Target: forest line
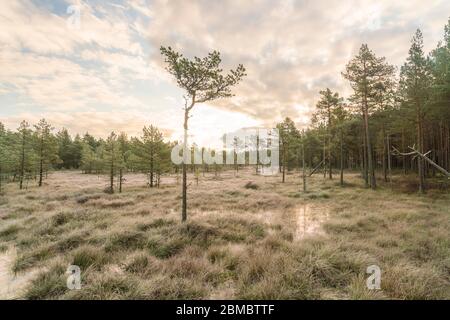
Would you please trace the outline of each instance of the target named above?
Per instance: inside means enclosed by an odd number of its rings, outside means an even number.
[[[443,176],[440,171],[419,157],[391,153],[394,148],[406,153],[412,147],[422,154],[428,153],[429,160],[450,172],[450,20],[444,29],[444,37],[430,53],[425,53],[423,47],[423,35],[419,29],[413,37],[407,59],[398,71],[383,57],[379,57],[364,43],[357,54],[348,63],[341,76],[352,86],[353,94],[349,97],[344,97],[330,88],[322,89],[310,127],[304,130],[298,129],[293,121],[287,118],[276,126],[280,133],[280,171],[284,182],[287,171],[302,167],[313,168],[321,167],[323,175],[333,179],[333,170],[340,169],[342,185],[344,170],[360,170],[365,186],[377,189],[377,171],[385,181],[389,180],[391,170],[401,170],[404,174],[416,172],[419,183],[419,192],[426,192],[426,178]],[[65,128],[54,134],[54,128],[43,118],[39,123],[32,127],[24,120],[16,131],[7,130],[0,122],[0,191],[4,183],[17,183],[22,190],[33,179],[41,187],[48,171],[64,169],[79,169],[86,173],[107,174],[110,180],[108,192],[121,191],[126,172],[143,172],[148,174],[148,187],[159,186],[161,174],[179,172],[181,168],[170,162],[170,151],[177,142],[165,142],[160,130],[154,126],[144,127],[141,137],[129,137],[124,133],[111,133],[107,139],[96,138],[88,133],[72,137]],[[222,165],[191,165],[190,170],[197,175],[209,171],[219,172],[228,166]],[[167,48],[162,48],[162,53],[169,63],[188,63],[178,54]],[[236,85],[246,73],[240,65],[231,75],[228,85]],[[220,64],[220,56],[215,51],[201,62],[205,67],[206,61]],[[214,98],[209,91],[203,96],[191,102],[200,103]],[[232,96],[230,91],[225,92],[216,98]],[[238,171],[241,167],[235,164],[234,170]]]

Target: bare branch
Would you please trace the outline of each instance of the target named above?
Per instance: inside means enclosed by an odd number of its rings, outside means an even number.
[[[430,159],[429,160],[428,155],[432,152],[431,150],[424,154],[420,153],[419,151],[415,149],[415,145],[411,147],[408,148],[414,151],[407,153],[403,153],[394,147],[393,148],[392,154],[396,156],[414,156],[414,159],[418,157],[426,161],[431,165],[450,179],[450,173]]]

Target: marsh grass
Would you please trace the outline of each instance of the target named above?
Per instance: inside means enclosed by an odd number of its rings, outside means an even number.
[[[102,192],[107,183],[106,178],[69,172],[53,173],[44,187],[20,191],[8,184],[0,203],[0,220],[6,222],[0,230],[0,252],[12,246],[17,247],[18,255],[12,269],[16,274],[42,270],[29,284],[23,298],[29,299],[300,299],[450,299],[449,279],[450,265],[449,214],[450,196],[446,189],[436,188],[423,197],[408,191],[410,180],[398,176],[398,186],[392,191],[388,184],[381,183],[378,191],[364,189],[361,179],[355,174],[347,175],[345,187],[316,175],[308,179],[308,192],[302,192],[299,173],[288,174],[286,183],[282,184],[278,176],[264,177],[242,170],[236,178],[233,172],[222,172],[217,179],[213,173],[201,177],[198,187],[193,183],[189,189],[189,215],[187,224],[180,223],[179,187],[173,177],[163,179],[161,189],[150,189],[145,186],[146,176],[134,175],[128,177],[122,194],[109,194]],[[316,214],[328,213],[320,228],[323,232],[311,234],[300,241],[295,238],[299,208],[312,204]],[[69,264],[79,265],[82,271],[82,290],[67,291],[65,272]],[[381,292],[366,289],[366,268],[374,263],[382,269]]]

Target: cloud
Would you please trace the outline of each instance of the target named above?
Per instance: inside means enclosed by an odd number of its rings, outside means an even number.
[[[164,63],[158,49],[162,45],[169,45],[189,56],[203,56],[215,49],[221,51],[225,69],[233,68],[240,62],[247,68],[248,77],[234,90],[236,97],[216,101],[207,106],[199,106],[192,124],[192,131],[218,134],[229,125],[272,125],[288,115],[303,127],[314,110],[319,90],[329,87],[345,96],[350,95],[350,88],[340,75],[346,64],[357,51],[362,43],[367,43],[378,55],[387,57],[388,61],[396,65],[403,63],[408,51],[411,38],[416,28],[423,28],[427,51],[431,50],[441,38],[450,10],[450,2],[445,0],[414,0],[394,1],[351,0],[342,2],[321,0],[283,0],[275,2],[270,0],[187,1],[181,0],[80,1],[80,29],[72,29],[68,27],[64,1],[55,1],[51,8],[41,5],[39,1],[16,0],[3,3],[0,18],[0,102],[6,101],[16,109],[3,112],[7,105],[0,105],[0,114],[10,115],[3,121],[15,124],[22,115],[35,119],[45,116],[74,131],[92,129],[103,136],[113,129],[117,131],[138,132],[145,123],[151,121],[158,126],[173,130],[172,135],[176,135],[182,122],[179,110],[182,93],[164,70]],[[12,96],[17,96],[15,103],[10,104]],[[52,8],[61,7],[58,12]]]
[[[148,24],[146,35],[150,43],[170,45],[189,56],[202,56],[214,49],[220,50],[227,68],[242,62],[247,69],[248,77],[235,91],[237,98],[213,103],[217,107],[244,113],[267,123],[273,123],[287,116],[292,117],[300,123],[305,116],[312,113],[319,91],[327,86],[344,94],[349,94],[349,88],[341,76],[347,62],[357,51],[362,43],[367,43],[379,55],[386,56],[391,63],[401,64],[407,53],[411,36],[417,27],[423,28],[428,36],[427,45],[429,49],[437,43],[447,18],[445,12],[450,12],[450,3],[446,1],[384,1],[354,0],[342,2],[332,2],[323,0],[283,1],[227,1],[213,2],[204,0],[193,2],[156,0],[150,9],[156,13]],[[162,61],[155,52],[154,61]]]
[[[154,15],[153,11],[149,8],[149,5],[146,0],[129,0],[127,2],[132,9],[133,7],[133,9],[147,17],[153,17]]]
[[[0,75],[0,82],[14,86],[16,92],[23,94],[39,105],[49,110],[71,110],[102,105],[114,105],[118,107],[131,107],[144,106],[141,101],[120,91],[120,86],[114,85],[114,77],[108,77],[96,70],[85,68],[65,58],[47,57],[35,54],[12,51],[3,51],[1,57],[3,66]]]
[[[97,10],[81,1],[81,27],[78,31],[67,27],[67,16],[59,16],[36,6],[31,1],[9,1],[2,5],[2,14],[0,18],[0,59],[2,66],[0,74],[0,83],[13,89],[7,93],[16,93],[34,102],[36,108],[55,111],[62,110],[71,111],[108,106],[112,108],[145,108],[145,103],[129,92],[135,81],[148,81],[155,84],[165,77],[159,67],[155,65],[143,51],[141,43],[135,37],[131,22],[115,11],[105,11],[99,19]]]
[[[129,29],[130,25],[123,15],[114,11],[104,11],[100,19],[94,8],[84,2],[79,2],[80,22],[80,29],[72,28],[68,22],[71,14],[57,15],[37,6],[30,1],[18,0],[2,3],[2,9],[0,35],[0,43],[16,50],[26,49],[40,54],[65,54],[72,53],[78,46],[93,44],[106,49],[116,49],[133,54],[142,54],[142,48],[139,42],[134,41]]]
[[[101,65],[106,65],[111,76],[116,76],[118,81],[123,80],[127,81],[131,78],[135,80],[151,80],[156,82],[165,77],[160,68],[144,57],[120,53],[114,53],[104,50],[98,50],[86,49],[81,52],[81,58],[86,61],[93,61],[98,63]]]
[[[44,118],[49,121],[56,130],[64,128],[68,128],[73,134],[77,133],[82,134],[88,132],[98,137],[106,138],[111,131],[118,133],[124,132],[132,136],[141,136],[143,126],[155,125],[150,116],[141,112],[131,111],[127,110],[125,111],[103,112],[94,111],[65,113],[61,112],[34,113],[28,112],[23,112],[13,116],[4,117],[0,117],[0,122],[4,124],[9,129],[13,130],[18,127],[21,121],[25,120],[32,124],[36,124],[40,119]],[[170,138],[174,132],[171,128],[172,124],[166,123],[167,127],[159,125],[159,128],[166,138]]]

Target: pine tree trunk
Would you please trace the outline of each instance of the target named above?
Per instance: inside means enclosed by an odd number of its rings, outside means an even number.
[[[256,175],[260,174],[259,173],[259,161],[260,163],[259,158],[259,131],[257,131],[256,140]]]
[[[303,180],[303,191],[306,192],[307,190],[306,182],[306,178],[305,157],[305,153],[304,144],[302,144],[302,160],[303,174],[302,172]]]
[[[282,183],[285,183],[286,165],[286,149],[287,149],[286,145],[283,144],[283,161],[282,178]]]
[[[341,130],[340,137],[340,184],[342,188],[344,185],[344,160],[343,143],[343,133]]]
[[[364,159],[362,149],[364,147],[360,146],[358,148],[359,162],[360,164],[361,178],[364,179]]]
[[[445,158],[445,151],[444,126],[442,120],[440,123],[440,130],[439,134],[440,148],[439,156],[440,162],[439,160],[440,165],[444,168],[447,168]]]
[[[42,187],[43,181],[43,160],[41,157],[40,162],[39,175],[39,179],[38,186],[41,187]]]
[[[422,142],[423,142],[422,138],[421,125],[422,125],[421,121],[420,108],[418,104],[417,107],[417,133],[418,151],[423,154],[423,149]],[[424,173],[423,160],[419,157],[417,158],[418,164],[419,188],[419,193],[423,194],[425,192],[424,179]]]
[[[122,193],[122,188],[123,174],[123,170],[124,169],[120,168],[119,173],[119,193]]]
[[[436,157],[436,153],[439,152],[439,148],[440,147],[436,146],[436,136],[434,128],[432,126],[432,133],[431,140],[432,148],[430,149],[434,150],[432,153],[432,158],[433,162],[438,163],[438,161]],[[436,168],[433,166],[431,166],[432,174],[433,177],[437,176],[436,175]]]
[[[404,152],[405,148],[405,131],[403,127],[402,130],[402,135],[401,139],[402,147],[402,152]],[[406,156],[403,156],[402,158],[403,172],[405,176],[407,173],[406,160]]]
[[[39,182],[38,186],[40,187],[42,186],[43,178],[43,141],[43,137],[41,137],[40,154],[40,159],[39,176]]]
[[[19,185],[21,191],[23,188],[23,182],[25,171],[25,137],[23,133],[22,138],[22,154],[21,159],[20,176],[20,183]]]
[[[366,135],[364,130],[363,137],[363,157],[364,169],[364,173],[365,187],[368,188],[369,186],[368,166],[367,163],[368,163],[367,158],[367,140]]]
[[[445,138],[446,144],[445,153],[446,157],[446,161],[447,171],[450,171],[450,126],[448,125],[447,124],[446,136],[446,140]]]
[[[153,188],[154,186],[154,163],[153,154],[153,150],[151,150],[150,155],[150,188]]]
[[[368,109],[367,102],[365,102],[364,113],[364,119],[366,136],[367,150],[367,154],[368,172],[370,175],[370,186],[372,189],[376,189],[376,181],[374,167],[373,160],[372,145],[371,147],[370,135],[368,117]]]
[[[388,134],[387,139],[387,150],[388,162],[388,166],[389,182],[392,189],[392,177],[391,164],[391,160],[390,143],[390,137]]]
[[[186,170],[187,170],[186,166],[187,158],[187,147],[188,131],[188,127],[189,111],[185,108],[184,129],[183,155],[182,174],[182,222],[185,222],[187,219],[187,174]]]
[[[331,152],[331,111],[329,106],[328,108],[328,147],[328,155],[329,173],[329,179],[332,180],[332,171]]]
[[[112,156],[110,172],[110,192],[113,193],[114,193],[114,162],[113,155],[114,149],[112,149]]]
[[[382,156],[383,174],[385,182],[387,182],[387,172],[386,155],[386,141],[385,143],[386,136],[384,123],[383,123],[382,127],[382,131],[383,149]]]
[[[323,173],[325,179],[326,177],[327,170],[326,161],[326,139],[324,139],[323,152],[323,166],[324,171]]]
[[[328,150],[328,161],[329,167],[328,165],[329,169],[328,169],[329,171],[329,179],[331,180],[333,179],[332,174],[332,169],[331,152],[331,136],[329,137]]]

